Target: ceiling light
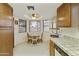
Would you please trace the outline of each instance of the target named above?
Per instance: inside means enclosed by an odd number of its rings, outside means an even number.
[[[36,17],[32,17],[32,19],[36,19]]]
[[[28,10],[35,10],[34,6],[27,6]]]
[[[30,18],[33,19],[41,19],[43,17],[41,16],[40,15],[35,9],[34,6],[27,6],[27,7],[29,14],[26,14],[29,16],[29,20]]]
[[[64,17],[60,17],[59,20],[61,21],[65,19]]]

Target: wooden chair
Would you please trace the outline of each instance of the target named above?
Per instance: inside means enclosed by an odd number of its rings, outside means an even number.
[[[43,42],[43,32],[42,32],[39,37],[38,40],[38,42]]]
[[[37,44],[37,40],[38,40],[37,36],[33,36],[32,40],[32,44]]]
[[[28,43],[32,43],[32,36],[29,35],[29,33],[27,33],[27,37],[28,41],[27,40]]]

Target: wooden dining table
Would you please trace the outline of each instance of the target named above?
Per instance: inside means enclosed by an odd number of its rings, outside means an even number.
[[[39,36],[33,35],[32,36],[32,42],[33,44],[37,44],[37,42],[39,38]]]

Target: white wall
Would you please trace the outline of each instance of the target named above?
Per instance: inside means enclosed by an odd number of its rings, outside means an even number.
[[[20,33],[18,32],[19,30],[18,26],[19,27],[18,25],[14,25],[14,45],[16,45],[26,41],[25,39],[27,38],[27,33],[26,32],[24,33]]]

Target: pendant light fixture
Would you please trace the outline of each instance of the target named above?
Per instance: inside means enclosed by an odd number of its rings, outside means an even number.
[[[32,20],[37,20],[42,18],[42,16],[35,10],[34,6],[27,6],[27,7],[29,14],[26,15],[30,17],[28,18],[34,19]]]

